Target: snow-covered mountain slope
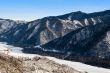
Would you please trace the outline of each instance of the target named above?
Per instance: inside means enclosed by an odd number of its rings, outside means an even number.
[[[6,55],[14,56],[12,57],[19,58],[30,58],[31,60],[35,57],[39,57],[44,58],[44,57],[57,63],[61,65],[63,64],[73,68],[74,69],[78,71],[76,72],[73,73],[80,73],[78,72],[83,73],[110,73],[110,70],[108,69],[97,67],[84,64],[79,62],[75,62],[63,60],[52,57],[46,56],[42,56],[35,54],[28,54],[22,53],[22,52],[20,47],[16,47],[9,45],[1,43],[0,46],[0,48],[6,48],[10,50],[10,52]],[[14,50],[12,52],[12,49],[14,49],[17,48],[17,50],[21,51],[21,52],[17,52]],[[65,72],[68,73],[70,72]],[[49,62],[51,62],[50,60]],[[37,73],[36,71],[35,73]],[[31,64],[31,61],[30,62]]]
[[[102,38],[100,37],[103,36],[110,30],[110,25],[109,25],[110,23],[109,18],[110,20],[110,16],[109,16],[102,18],[103,22],[104,23],[99,23],[95,25],[90,25],[79,29],[71,32],[64,36],[56,39],[47,43],[43,45],[41,45],[41,49],[43,48],[44,50],[48,49],[46,50],[56,50],[58,51],[67,53],[68,52],[73,52],[78,51],[80,52],[84,50],[85,51],[91,48],[91,45],[94,46],[92,43],[97,43],[98,40]],[[107,37],[110,37],[108,36],[109,34],[107,33]],[[38,48],[40,48],[39,46]]]
[[[107,16],[105,17],[100,18],[102,19],[103,23],[99,23],[95,25],[90,25],[79,29],[71,32],[64,36],[56,39],[45,44],[40,46],[36,46],[35,49],[32,49],[31,48],[30,53],[36,53],[53,56],[59,58],[68,60],[77,61],[78,61],[89,64],[99,66],[110,68],[110,63],[109,65],[110,57],[110,52],[109,39],[110,21],[109,22],[110,16]],[[29,52],[29,51],[27,51],[28,49],[25,51],[24,52]]]
[[[10,43],[12,43],[34,45],[44,44],[56,38],[61,37],[74,30],[76,30],[83,27],[90,25],[94,25],[98,23],[102,23],[101,17],[103,17],[107,15],[110,15],[110,10],[106,10],[108,11],[96,12],[98,13],[92,13],[88,14],[83,12],[77,11],[79,12],[74,12],[63,15],[57,16],[53,16],[47,17],[40,19],[29,22],[22,22],[22,21],[20,22],[11,20],[1,19],[0,22],[0,40],[3,41]]]

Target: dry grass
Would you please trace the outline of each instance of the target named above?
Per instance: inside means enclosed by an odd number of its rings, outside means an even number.
[[[0,72],[3,73],[23,73],[23,67],[22,69],[23,65],[22,67],[22,61],[13,57],[2,54],[0,54],[0,69],[1,71]]]
[[[11,56],[3,55],[5,54],[0,54],[0,72],[3,73],[83,73],[81,72],[80,72],[70,67],[65,65],[61,65],[44,57],[34,57],[33,59],[25,58],[21,58],[17,59]]]

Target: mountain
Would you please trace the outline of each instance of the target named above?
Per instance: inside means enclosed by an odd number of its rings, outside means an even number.
[[[109,22],[110,16],[106,17],[105,17],[102,19],[103,23],[101,23],[94,25],[90,25],[79,29],[71,32],[68,34],[64,36],[54,40],[45,44],[40,46],[40,48],[38,47],[36,47],[44,51],[48,54],[50,53],[51,56],[53,56],[64,59],[69,60],[73,60],[83,62],[89,64],[105,67],[106,67],[110,68],[110,63],[109,65],[110,57],[110,43],[109,39],[110,33],[110,20]]]
[[[38,46],[34,47],[37,48],[32,51],[32,49],[28,51],[28,50],[27,48],[26,52],[29,52],[41,54],[48,55],[63,59],[69,60],[78,61],[89,64],[94,65],[110,68],[110,37],[109,39],[110,35],[110,15],[106,15],[102,17],[100,17],[101,23],[96,23],[95,25],[91,24],[87,26],[80,28],[69,33],[64,36],[57,38],[45,44]]]
[[[90,25],[94,25],[98,23],[102,23],[102,20],[99,18],[106,16],[106,15],[110,15],[110,10],[106,10],[106,11],[91,13],[88,14],[80,11],[70,13],[58,16],[51,16],[36,20],[29,22],[20,22],[19,20],[19,22],[7,19],[0,19],[0,40],[3,41],[10,43],[23,44],[31,45],[35,45],[44,44],[54,39],[61,37],[74,30],[76,30],[83,27]]]
[[[55,51],[56,49],[56,52],[64,52],[66,55],[68,52],[72,53],[70,52],[75,52],[76,54],[74,55],[78,54],[76,52],[79,52],[81,55],[81,51],[83,53],[86,51],[90,50],[90,47],[94,48],[97,46],[94,47],[94,45],[97,45],[100,50],[98,51],[102,50],[99,48],[107,49],[107,47],[104,48],[103,46],[107,45],[109,47],[109,37],[110,23],[109,18],[110,20],[110,16],[106,16],[101,18],[102,22],[103,23],[100,23],[93,25],[86,26],[73,31],[64,36],[51,41],[45,44],[40,46],[41,47],[45,48],[48,52],[48,50],[53,50]],[[102,56],[103,56],[104,59],[104,55],[109,56],[110,56],[110,55],[103,54]],[[99,44],[100,42],[100,45],[103,44],[105,45],[99,46],[98,46]],[[91,53],[87,52],[89,56],[89,54]],[[97,49],[94,49],[92,52],[95,50]],[[109,52],[109,48],[108,49]],[[93,53],[92,55],[94,55]]]
[[[0,41],[3,42],[7,42],[8,44],[15,45],[25,48],[23,50],[23,52],[28,53],[33,53],[37,54],[53,56],[58,58],[75,61],[78,61],[89,64],[94,65],[110,68],[110,43],[109,39],[110,33],[109,28],[110,30],[110,10],[106,10],[106,11],[90,13],[86,13],[79,11],[66,14],[58,16],[51,16],[36,20],[29,22],[19,21],[15,21],[8,19],[0,19]]]

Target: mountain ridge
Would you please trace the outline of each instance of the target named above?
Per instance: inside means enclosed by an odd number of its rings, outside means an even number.
[[[20,22],[18,23],[13,21],[9,22],[8,20],[0,21],[1,25],[0,28],[1,26],[1,33],[0,31],[1,36],[0,39],[1,41],[5,41],[9,43],[23,44],[34,45],[44,44],[54,39],[61,37],[74,30],[76,30],[83,27],[90,25],[95,25],[97,23],[101,23],[101,22],[100,18],[106,15],[109,15],[110,10],[108,10],[106,11],[100,12],[87,14],[80,11],[76,12],[74,12],[67,14],[59,16],[53,16],[45,17],[41,19],[36,20],[29,22],[23,23],[25,22],[20,23]],[[9,28],[9,30],[6,29]],[[6,24],[5,26],[3,25]],[[17,25],[18,24],[20,25]]]

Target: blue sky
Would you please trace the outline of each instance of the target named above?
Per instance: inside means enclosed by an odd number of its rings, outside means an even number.
[[[63,14],[72,12],[77,11],[90,12],[88,13],[93,12],[94,12],[106,10],[110,9],[110,0],[0,0],[0,18],[10,19],[19,20],[33,20],[48,16],[52,16],[61,15]]]

